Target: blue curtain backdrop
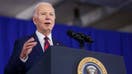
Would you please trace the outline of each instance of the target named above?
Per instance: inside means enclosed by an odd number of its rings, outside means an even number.
[[[124,57],[124,59],[127,71],[127,74],[131,74],[132,61],[131,57],[132,57],[131,53],[132,55],[132,33],[122,33],[113,31],[103,30],[99,30],[92,28],[81,28],[73,26],[70,26],[72,27],[56,24],[54,29],[53,32],[54,32],[53,35],[60,41],[65,45],[69,47],[75,48],[79,48],[79,46],[78,42],[71,38],[67,36],[66,32],[70,29],[77,32],[81,32],[86,34],[90,36],[94,41],[94,43],[93,44],[89,44],[85,43],[85,49],[88,50],[92,51],[108,53],[118,55],[120,55]],[[5,64],[7,64],[9,58],[11,54],[13,49],[14,41],[18,38],[31,34],[35,32],[35,28],[34,24],[30,21],[19,20],[12,18],[0,17],[0,74],[3,74],[3,72]]]

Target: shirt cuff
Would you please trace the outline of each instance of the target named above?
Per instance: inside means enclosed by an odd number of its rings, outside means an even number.
[[[25,59],[21,58],[20,59],[24,64],[28,59],[28,55]]]

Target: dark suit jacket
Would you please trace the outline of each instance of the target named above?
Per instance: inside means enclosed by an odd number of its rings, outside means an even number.
[[[25,74],[36,62],[37,64],[37,62],[44,54],[44,53],[41,46],[39,40],[38,42],[38,38],[35,33],[34,35],[33,33],[33,35],[25,37],[15,41],[14,48],[14,50],[10,59],[7,65],[6,65],[4,73],[7,74]],[[33,37],[34,37],[35,41],[37,41],[37,45],[33,48],[31,53],[29,54],[28,59],[25,63],[22,62],[19,57],[24,43],[30,38]],[[60,45],[60,43],[58,42],[53,38],[52,37],[54,46],[56,45]]]

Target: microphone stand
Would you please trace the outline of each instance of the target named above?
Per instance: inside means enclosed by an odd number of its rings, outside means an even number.
[[[84,43],[85,45],[84,41],[80,40],[79,43],[79,45],[80,49],[84,49]]]
[[[93,44],[93,41],[90,37],[86,35],[81,33],[76,33],[80,36],[78,41],[80,44],[80,48],[83,49],[84,49],[85,42],[91,45],[92,42]]]

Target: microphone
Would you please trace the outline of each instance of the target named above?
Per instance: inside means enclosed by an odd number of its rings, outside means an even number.
[[[90,38],[91,37],[82,33],[78,33],[84,40],[84,41],[89,43],[93,43],[93,40]]]
[[[84,41],[84,40],[79,34],[72,31],[73,30],[68,30],[67,33],[69,36],[79,41]]]
[[[93,40],[88,36],[82,33],[77,33],[71,30],[68,30],[67,33],[67,35],[71,37],[72,38],[73,38],[79,42],[80,44],[80,48],[84,48],[84,42],[91,43],[93,43]]]
[[[73,38],[77,40],[81,43],[88,42],[89,43],[93,43],[93,40],[88,36],[82,33],[75,33],[74,31],[70,30],[68,30],[67,32],[67,36],[68,35]]]

